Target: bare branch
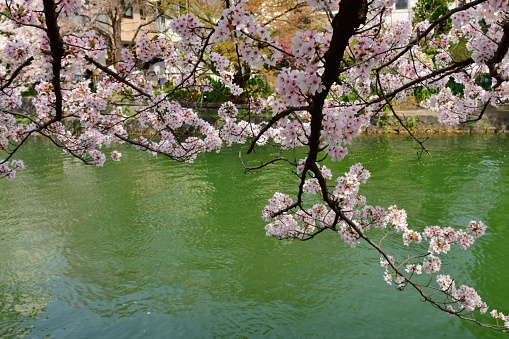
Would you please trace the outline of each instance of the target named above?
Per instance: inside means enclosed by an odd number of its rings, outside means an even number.
[[[430,153],[423,144],[425,140],[423,141],[419,140],[402,120],[400,116],[396,113],[390,101],[385,94],[382,83],[381,84],[380,76],[379,72],[377,72],[376,77],[380,94],[381,94],[381,97],[385,99],[386,104],[390,109],[395,118],[397,119],[399,123],[409,134],[420,146],[422,150],[428,154],[430,154]]]
[[[264,162],[257,166],[247,166],[244,161],[242,157],[240,150],[239,153],[239,157],[240,161],[246,172],[251,172],[256,171],[262,168],[263,168],[280,161],[286,162],[292,165],[293,166],[298,165],[294,162],[287,158],[281,157],[275,158],[267,162]]]

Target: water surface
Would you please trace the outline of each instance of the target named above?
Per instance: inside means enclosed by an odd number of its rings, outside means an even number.
[[[411,290],[399,292],[384,283],[376,252],[361,244],[353,251],[331,232],[308,242],[285,242],[265,237],[260,212],[274,192],[295,193],[296,182],[289,168],[281,164],[257,173],[245,173],[238,159],[239,147],[201,156],[194,164],[180,164],[122,147],[123,157],[121,163],[107,163],[104,168],[87,167],[38,139],[20,153],[27,167],[14,182],[0,181],[0,338],[215,338],[219,337],[402,338],[446,337],[451,338],[487,338],[501,335],[452,318],[421,302]],[[421,229],[427,225],[463,227],[471,220],[483,220],[490,227],[487,234],[476,243],[472,251],[454,251],[446,268],[458,281],[479,289],[484,300],[509,314],[509,264],[507,243],[509,212],[509,138],[502,136],[434,136],[426,143],[432,154],[416,159],[417,145],[408,138],[370,136],[358,138],[345,162],[330,165],[341,174],[352,164],[361,161],[372,173],[372,179],[361,189],[371,204],[385,206],[395,204],[407,210],[411,227]],[[253,163],[277,154],[277,150],[266,147],[244,159]]]

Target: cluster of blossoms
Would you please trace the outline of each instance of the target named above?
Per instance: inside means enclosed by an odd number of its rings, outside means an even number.
[[[438,255],[442,253],[445,254],[450,251],[451,245],[456,244],[465,249],[473,244],[475,238],[482,236],[486,230],[486,226],[481,222],[471,221],[466,230],[455,230],[450,227],[442,228],[438,226],[426,227],[422,234],[404,227],[400,228],[396,227],[393,229],[399,232],[403,231],[403,241],[404,245],[408,246],[420,244],[423,239],[429,241],[428,255],[424,259],[422,263],[407,263],[411,258],[405,260],[405,271],[411,275],[415,274],[419,275],[424,273],[433,275],[441,270],[442,262]],[[436,282],[439,288],[446,296],[448,300],[447,310],[455,314],[464,310],[470,313],[477,310],[484,314],[487,310],[487,304],[482,301],[478,294],[473,288],[463,285],[458,290],[453,280],[449,275],[440,274],[436,276]],[[384,279],[388,284],[395,284],[400,287],[405,285],[406,278],[396,272],[394,268],[401,264],[398,261],[391,258],[392,267],[386,259],[381,260],[381,266],[385,268]]]
[[[298,210],[290,197],[281,193],[276,193],[264,210],[262,214],[265,221],[273,221],[266,226],[267,235],[275,236],[286,239],[291,238],[297,238],[301,239],[318,229],[329,228],[334,229],[338,221],[336,212],[321,204],[315,204],[310,209],[302,210]],[[368,171],[360,164],[356,164],[350,168],[350,171],[337,179],[338,183],[333,193],[333,198],[338,204],[341,210],[348,211],[359,205],[365,203],[365,198],[357,193],[362,182],[366,182],[370,175]],[[347,243],[353,246],[358,242],[359,236],[355,230],[348,225],[345,221],[341,221],[337,231]],[[305,181],[303,189],[306,193],[315,194],[321,191],[316,178],[310,178]],[[332,173],[327,167],[316,164],[317,168],[325,179],[332,179]],[[306,159],[302,159],[297,166],[297,173],[301,174],[305,167]],[[297,212],[291,213],[296,208]]]
[[[206,32],[203,25],[195,15],[190,13],[180,16],[171,22],[171,27],[172,31],[179,35],[181,38],[177,43],[180,50],[187,54],[192,54],[195,52],[199,52],[203,45]]]
[[[156,38],[152,39],[149,38],[147,32],[144,32],[137,41],[135,45],[137,58],[142,61],[146,62],[150,61],[161,54],[162,50],[161,51],[161,46],[163,43],[163,39]]]
[[[406,285],[408,279],[398,270],[401,264],[410,276],[425,274],[434,275],[441,271],[442,261],[439,255],[448,253],[452,245],[456,244],[463,249],[468,248],[476,239],[484,234],[486,227],[482,222],[471,221],[465,230],[455,230],[450,227],[443,228],[436,226],[426,227],[422,233],[408,228],[406,211],[393,206],[387,209],[367,205],[364,197],[359,194],[360,184],[369,180],[370,174],[362,165],[358,164],[351,167],[349,172],[337,179],[337,184],[331,196],[347,219],[343,219],[333,210],[322,204],[316,204],[308,209],[299,209],[290,196],[277,192],[262,212],[264,220],[270,222],[266,227],[267,235],[285,239],[305,239],[326,228],[335,229],[344,241],[353,248],[371,227],[385,229],[390,234],[402,234],[402,241],[405,246],[417,246],[425,240],[429,242],[428,253],[421,262],[412,263],[418,256],[409,258],[402,263],[390,256],[381,258],[380,265],[385,268],[384,280],[389,284],[402,288]],[[457,313],[463,310],[470,312],[478,310],[482,313],[486,313],[487,307],[474,289],[465,285],[456,288],[453,280],[447,275],[440,274],[435,277],[438,288],[448,297],[448,311]],[[316,178],[313,176],[305,181],[303,188],[304,192],[312,194],[320,193],[321,189]],[[330,180],[333,174],[327,167],[316,165],[325,179]],[[297,164],[297,174],[302,175],[306,165],[306,158]]]
[[[331,32],[305,31],[307,32],[297,32],[295,36],[292,39],[292,54],[296,59],[296,64],[304,64],[308,62],[312,64],[316,64],[320,62],[320,56],[324,54],[327,50],[329,48],[331,36]]]
[[[213,52],[211,53],[210,54],[210,60],[213,64],[216,71],[221,72],[226,70],[230,63],[226,57],[220,54]]]
[[[16,175],[16,170],[23,170],[24,168],[24,164],[22,160],[13,160],[10,165],[4,162],[5,163],[0,164],[0,178],[6,177],[9,180],[14,180]]]
[[[65,37],[65,43],[69,46],[68,51],[74,57],[79,60],[85,56],[91,57],[93,59],[100,60],[105,58],[107,53],[106,45],[103,39],[98,36],[96,32],[85,32],[79,36],[75,35],[70,35]]]
[[[154,129],[160,136],[159,140],[150,140],[143,137],[138,137],[135,140],[139,148],[152,152],[165,154],[176,160],[191,162],[195,159],[198,154],[208,151],[219,150],[222,144],[218,131],[209,123],[197,115],[197,113],[190,109],[182,107],[177,101],[171,101],[163,100],[163,95],[158,95],[152,101],[154,104],[149,108],[141,110],[136,114],[141,127]],[[201,134],[204,138],[198,138],[194,136],[189,136],[183,141],[179,141],[173,131],[180,129],[193,129]]]
[[[357,114],[360,109],[355,103],[354,105],[340,109],[334,108],[332,107],[324,109],[324,117],[322,133],[322,143],[324,144],[326,152],[330,155],[333,161],[340,161],[347,155],[348,151],[346,146],[350,144],[356,136],[360,134],[362,127],[369,125],[369,113]]]
[[[42,9],[42,1],[36,1],[16,0],[14,1],[4,1],[0,2],[0,12],[7,13],[11,14],[12,21],[16,22],[19,27],[23,25],[35,25],[40,23],[44,20],[39,14]]]
[[[83,4],[81,0],[59,0],[57,6],[57,11],[63,15],[64,17],[69,18],[79,15],[82,13]]]
[[[224,120],[224,124],[220,130],[220,136],[222,140],[226,142],[227,146],[233,143],[240,143],[242,144],[246,142],[248,137],[252,137],[258,134],[260,130],[258,125],[249,124],[248,122],[237,118],[238,110],[236,106],[231,102],[224,102],[218,110],[219,117]],[[263,144],[267,139],[263,138],[259,140],[259,144]]]
[[[467,312],[471,312],[478,310],[482,313],[486,313],[487,309],[487,304],[483,302],[477,292],[473,288],[463,285],[458,289],[457,289],[453,280],[449,275],[437,275],[436,280],[440,290],[446,293],[450,299],[450,303],[447,307],[448,311],[455,313],[462,310],[466,310]],[[497,313],[495,309],[492,313],[492,315]]]
[[[504,34],[504,24],[503,19],[506,15],[507,4],[502,4],[497,1],[487,1],[476,8],[472,8],[454,13],[452,17],[453,29],[447,34],[437,38],[432,42],[437,48],[439,58],[437,60],[439,66],[449,65],[453,62],[450,52],[450,46],[462,40],[467,42],[466,46],[474,63],[463,72],[451,75],[454,82],[465,87],[461,94],[454,93],[443,81],[438,81],[435,85],[440,84],[445,86],[433,87],[440,89],[439,93],[432,96],[422,103],[423,107],[438,112],[440,122],[450,126],[475,118],[482,108],[488,103],[496,107],[509,99],[509,93],[506,82],[500,83],[500,79],[507,79],[508,62],[506,57],[495,65],[493,62]],[[477,79],[483,74],[498,74],[497,78],[491,78],[495,90],[488,90],[478,85]]]
[[[487,227],[481,222],[471,221],[466,232],[462,230],[455,231],[453,228],[449,227],[442,228],[437,226],[426,227],[423,233],[424,238],[429,240],[430,245],[428,251],[432,253],[440,254],[441,252],[445,254],[450,250],[452,244],[457,243],[462,249],[466,249],[474,243],[475,239],[483,235]]]
[[[498,321],[500,319],[504,321],[504,326],[509,328],[509,315],[507,316],[505,316],[502,312],[498,312],[498,311],[494,309],[490,313],[491,316]]]
[[[239,2],[224,10],[222,17],[217,23],[212,38],[213,42],[217,44],[230,40],[237,42],[244,61],[250,64],[254,69],[266,65],[271,66],[275,66],[276,62],[282,58],[281,47],[277,38],[272,38],[269,30],[267,26],[257,24],[254,16],[247,11],[243,6],[244,0]]]

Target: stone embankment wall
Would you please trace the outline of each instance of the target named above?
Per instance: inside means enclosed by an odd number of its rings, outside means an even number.
[[[495,108],[489,107],[483,115],[482,119],[474,123],[461,124],[454,127],[448,127],[443,125],[438,122],[438,114],[427,110],[419,109],[402,110],[397,113],[412,133],[423,134],[448,133],[468,134],[473,133],[509,133],[509,107]],[[393,133],[408,133],[405,129],[392,114],[380,114],[372,118],[370,126],[364,129],[364,133],[370,134]],[[215,117],[221,104],[212,103],[195,104],[192,103],[185,106],[195,109],[208,117]],[[271,117],[261,115],[259,118],[260,122]],[[247,105],[239,105],[239,110],[248,109]]]
[[[467,123],[452,127],[448,127],[443,125],[438,122],[438,114],[430,111],[419,109],[397,111],[397,113],[412,133],[419,134],[452,133],[460,134],[487,133],[509,133],[509,107],[505,107],[497,108],[489,107],[483,115],[482,119],[474,123]],[[363,131],[368,134],[391,133],[408,133],[392,114],[381,114],[372,118],[371,125]]]
[[[506,107],[496,108],[491,107],[486,110],[481,120],[474,123],[460,124],[459,126],[449,127],[439,124],[437,113],[421,109],[399,110],[397,113],[412,133],[421,134],[450,133],[466,134],[473,133],[509,133],[509,106]],[[397,133],[408,133],[405,129],[391,113],[375,115],[371,120],[371,125],[364,129],[363,133],[372,134]],[[199,112],[201,116],[212,124],[214,124],[217,118],[217,113],[221,104],[215,103],[187,103],[182,105],[194,109]],[[143,129],[134,121],[131,125],[129,129],[134,132],[143,133],[148,132]],[[262,113],[254,117],[256,122],[261,122],[266,121],[270,118],[269,114]],[[23,99],[24,110],[35,110],[30,99]],[[132,111],[137,111],[141,106],[133,106],[126,102],[125,106]],[[239,111],[248,109],[248,105],[238,105]]]

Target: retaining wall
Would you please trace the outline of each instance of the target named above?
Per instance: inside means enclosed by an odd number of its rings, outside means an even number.
[[[453,133],[465,134],[474,133],[509,133],[509,106],[498,108],[488,107],[481,120],[475,123],[460,124],[454,127],[448,127],[439,123],[437,113],[421,109],[398,110],[397,113],[411,132],[418,134]],[[380,114],[372,117],[370,126],[364,129],[363,133],[371,134],[390,133],[408,133],[405,129],[392,114]],[[210,123],[214,124],[217,117],[217,112],[221,105],[218,103],[182,103],[184,107],[191,108],[199,112],[202,117]],[[256,122],[268,121],[271,115],[262,113],[254,117]],[[35,109],[28,98],[23,101],[24,110],[31,110]],[[143,133],[142,130],[134,120],[130,126],[130,130]],[[138,110],[140,106],[133,106],[126,102],[125,106],[133,110]],[[237,105],[240,111],[249,109],[247,105]]]
[[[450,133],[466,134],[477,133],[509,133],[509,107],[495,108],[489,107],[483,115],[482,119],[474,123],[459,124],[458,126],[450,127],[443,125],[438,122],[438,113],[420,109],[398,111],[397,113],[408,128],[412,133],[421,134]],[[392,114],[382,115],[375,116],[371,120],[371,125],[362,132],[369,134],[378,133],[408,133],[407,131]]]

